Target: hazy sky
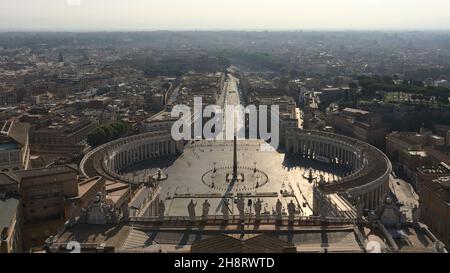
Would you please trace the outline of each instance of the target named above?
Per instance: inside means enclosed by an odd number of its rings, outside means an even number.
[[[130,30],[193,29],[197,30],[212,29],[345,29],[450,29],[450,0],[0,0],[0,29],[6,30]]]

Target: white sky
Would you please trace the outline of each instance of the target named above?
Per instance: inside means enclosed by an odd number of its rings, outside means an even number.
[[[53,30],[116,30],[193,29],[197,30],[210,29],[328,29],[450,29],[450,0],[0,0],[0,29]]]

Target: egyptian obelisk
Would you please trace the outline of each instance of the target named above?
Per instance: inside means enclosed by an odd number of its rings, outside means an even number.
[[[236,180],[237,178],[237,139],[236,135],[234,136],[233,149],[233,180]]]

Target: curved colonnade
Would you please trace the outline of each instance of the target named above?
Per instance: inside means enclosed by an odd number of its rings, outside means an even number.
[[[286,135],[286,142],[285,147],[287,153],[297,155],[304,158],[326,161],[332,164],[337,164],[345,167],[350,170],[349,174],[342,178],[337,180],[320,183],[319,188],[321,192],[326,194],[337,193],[347,193],[355,200],[360,199],[365,208],[370,209],[376,209],[384,195],[389,192],[389,176],[392,170],[391,164],[386,155],[375,147],[364,142],[344,136],[325,132],[315,131],[310,131],[299,129],[290,129]]]
[[[285,148],[287,153],[305,158],[313,159],[343,166],[350,170],[346,176],[337,180],[320,183],[319,188],[322,193],[326,194],[337,193],[350,195],[355,200],[359,197],[365,208],[376,209],[382,198],[389,190],[389,178],[392,168],[391,164],[386,155],[376,148],[366,143],[347,137],[326,132],[310,131],[299,129],[291,129],[287,131]],[[151,132],[128,137],[113,141],[98,147],[87,154],[80,164],[81,172],[88,177],[101,176],[137,186],[146,181],[139,181],[131,177],[122,175],[122,170],[132,165],[149,159],[179,154],[183,152],[184,143],[173,141],[169,131]]]
[[[80,164],[81,171],[86,177],[101,176],[136,186],[146,181],[141,181],[122,175],[122,170],[134,164],[153,158],[175,155],[183,151],[183,143],[174,141],[171,136],[170,131],[164,131],[160,132],[151,132],[132,136],[120,139],[107,143],[92,150],[83,158]]]

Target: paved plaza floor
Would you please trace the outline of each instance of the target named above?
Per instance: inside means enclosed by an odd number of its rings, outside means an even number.
[[[209,215],[222,215],[223,198],[228,200],[230,214],[239,214],[235,203],[237,196],[245,197],[246,213],[254,213],[253,205],[258,198],[262,201],[262,213],[275,214],[275,205],[278,199],[283,203],[283,212],[287,213],[287,204],[292,200],[297,207],[297,214],[306,216],[311,215],[312,199],[312,185],[303,177],[310,167],[316,176],[323,175],[326,179],[343,176],[346,170],[338,166],[293,156],[288,156],[281,152],[275,151],[262,151],[260,146],[266,144],[259,140],[238,140],[237,145],[238,172],[246,170],[246,175],[243,181],[232,183],[226,181],[226,171],[232,171],[233,159],[233,141],[204,141],[192,142],[186,146],[183,154],[177,157],[166,157],[144,161],[125,170],[126,175],[134,176],[144,181],[148,180],[148,175],[153,175],[160,169],[168,175],[168,179],[160,183],[161,191],[161,199],[165,200],[166,209],[165,214],[169,216],[188,216],[187,204],[192,200],[196,203],[196,215],[202,215],[202,203],[207,199],[211,206],[209,211]],[[259,176],[267,176],[267,182],[257,186],[255,181],[264,181],[251,176],[256,166]],[[215,177],[211,178],[214,168],[220,170]],[[210,181],[215,181],[212,188]],[[209,182],[205,184],[205,178]]]

